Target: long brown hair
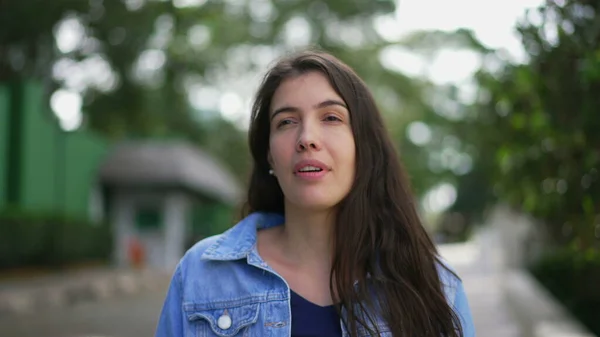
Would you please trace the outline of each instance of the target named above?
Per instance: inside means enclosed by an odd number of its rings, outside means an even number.
[[[383,318],[394,336],[402,337],[425,336],[437,337],[441,336],[454,337],[463,336],[459,319],[446,300],[437,267],[446,268],[439,260],[436,248],[420,221],[407,177],[370,91],[354,71],[335,57],[323,52],[305,51],[280,60],[266,74],[254,101],[249,132],[249,144],[254,163],[244,215],[257,211],[284,213],[284,195],[276,179],[269,175],[268,153],[270,132],[269,123],[269,111],[273,95],[284,79],[315,71],[324,74],[334,89],[348,105],[356,148],[356,177],[350,192],[337,207],[333,262],[331,273],[330,289],[337,303],[345,324],[352,336],[358,336],[358,326],[377,334],[376,315]]]

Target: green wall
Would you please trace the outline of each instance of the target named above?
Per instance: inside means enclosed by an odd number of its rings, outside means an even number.
[[[51,120],[51,116],[43,101],[43,94],[41,86],[29,83],[24,87],[23,94],[25,99],[22,105],[22,131],[21,135],[22,149],[21,158],[20,207],[37,211],[53,211],[56,206],[56,157],[58,130]]]
[[[9,101],[8,90],[6,87],[0,86],[0,207],[6,203],[6,185],[7,167],[8,133],[8,117]]]
[[[80,131],[67,133],[60,130],[50,111],[41,85],[31,82],[25,85],[23,90],[22,119],[22,130],[20,138],[22,152],[20,159],[20,187],[19,208],[35,212],[65,212],[72,217],[87,218],[89,214],[89,200],[92,189],[96,184],[97,169],[108,150],[109,145],[107,141],[86,131]],[[8,147],[6,137],[0,137],[0,188],[6,187],[6,170],[8,166],[6,151]],[[3,127],[9,124],[7,109],[1,108],[8,105],[6,90],[0,86],[0,135],[5,135]],[[5,200],[0,199],[0,208],[5,205]]]
[[[92,189],[97,187],[96,184],[97,171],[103,159],[108,153],[109,147],[107,141],[89,133],[69,133],[66,142],[66,181],[65,192],[66,210],[68,213],[83,217],[88,215],[89,203],[89,199]]]

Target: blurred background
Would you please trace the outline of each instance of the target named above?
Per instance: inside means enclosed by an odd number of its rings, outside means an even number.
[[[444,257],[454,265],[465,283],[479,336],[600,336],[600,15],[600,1],[580,0],[441,1],[437,0],[0,0],[0,336],[152,336],[172,268],[187,249],[200,239],[229,229],[238,217],[250,167],[246,138],[252,96],[265,70],[274,60],[292,51],[314,46],[329,51],[353,67],[372,89],[413,183],[424,221]]]

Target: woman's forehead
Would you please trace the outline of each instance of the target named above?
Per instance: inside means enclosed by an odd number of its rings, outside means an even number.
[[[282,82],[276,90],[271,101],[270,111],[271,113],[284,106],[290,106],[301,109],[308,109],[317,105],[325,101],[344,101],[337,93],[324,75],[318,72],[312,72],[306,74],[286,79]]]

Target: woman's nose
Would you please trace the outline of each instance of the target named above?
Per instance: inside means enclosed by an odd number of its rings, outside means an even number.
[[[296,150],[299,152],[305,151],[309,149],[314,150],[320,150],[320,145],[318,141],[318,131],[316,126],[306,125],[302,127],[296,146]]]

